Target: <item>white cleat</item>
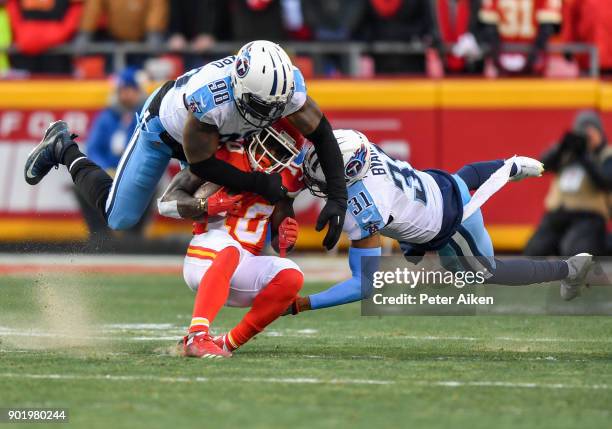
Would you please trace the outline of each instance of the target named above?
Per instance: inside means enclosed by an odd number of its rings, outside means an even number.
[[[569,301],[580,295],[580,291],[585,284],[585,279],[589,271],[593,265],[593,256],[587,253],[582,253],[565,260],[568,265],[569,273],[567,278],[561,281],[560,292],[560,297],[566,301]]]
[[[517,167],[517,173],[510,178],[509,180],[514,182],[519,181],[525,178],[532,177],[540,177],[544,171],[544,165],[538,160],[528,157],[518,156],[514,158],[514,162]]]

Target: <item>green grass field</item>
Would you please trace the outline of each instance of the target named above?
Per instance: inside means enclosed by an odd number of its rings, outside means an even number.
[[[483,316],[475,317],[361,317],[358,304],[283,318],[228,360],[214,361],[181,358],[174,353],[175,339],[182,335],[190,316],[193,296],[179,276],[68,275],[48,277],[32,276],[0,277],[0,407],[69,407],[71,427],[104,428],[228,428],[389,428],[610,428],[612,424],[612,319],[608,317]],[[245,311],[225,308],[215,324],[217,331],[229,329]],[[305,291],[318,290],[326,285],[309,283]]]

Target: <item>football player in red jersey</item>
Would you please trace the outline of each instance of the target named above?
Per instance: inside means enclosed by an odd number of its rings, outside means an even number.
[[[479,15],[479,19],[484,26],[484,39],[491,47],[491,53],[499,70],[504,73],[511,74],[520,74],[543,73],[545,64],[544,55],[549,39],[555,34],[559,32],[562,19],[562,0],[483,0]],[[532,46],[527,54],[503,52],[502,43],[528,43]]]
[[[218,158],[245,172],[256,171],[281,173],[283,185],[288,191],[286,198],[273,205],[257,194],[245,193],[235,195],[223,188],[216,191],[207,184],[202,189],[202,181],[188,170],[184,170],[175,177],[158,203],[161,214],[171,217],[195,219],[194,234],[187,251],[183,272],[186,283],[196,294],[193,316],[189,330],[182,343],[184,355],[194,357],[228,357],[238,348],[280,316],[297,295],[303,284],[303,273],[292,260],[275,256],[259,256],[265,244],[267,230],[271,227],[272,245],[281,255],[292,248],[297,239],[298,225],[294,217],[292,200],[302,189],[302,170],[294,161],[303,143],[303,138],[288,122],[282,120],[253,137],[246,145],[228,142],[215,153]],[[209,333],[210,325],[223,305],[238,307],[251,307],[242,320],[227,334],[214,338]],[[199,198],[198,192],[205,192],[208,186],[207,198]]]

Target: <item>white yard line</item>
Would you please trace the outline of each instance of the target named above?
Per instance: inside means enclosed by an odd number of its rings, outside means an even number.
[[[419,382],[418,384],[426,386],[434,386],[455,388],[460,387],[490,387],[513,388],[525,388],[530,389],[534,388],[553,389],[579,389],[602,390],[607,390],[612,389],[612,385],[602,384],[575,384],[553,383],[519,382],[493,381],[452,381],[429,381]]]
[[[432,336],[425,335],[421,336],[386,336],[385,339],[411,340],[420,341],[466,341],[464,342],[493,341],[524,342],[542,342],[546,343],[551,342],[557,342],[562,343],[566,342],[573,343],[608,343],[612,342],[612,338],[593,338],[589,339],[571,338],[560,338],[538,337],[531,338],[525,337],[508,337],[504,336],[492,337],[479,337],[457,336]],[[364,337],[355,336],[354,338],[361,338],[366,339],[381,338],[376,336]],[[351,338],[351,336],[346,336],[343,338]]]
[[[133,324],[110,324],[102,325],[100,330],[92,331],[92,335],[85,336],[72,334],[68,332],[49,332],[0,326],[0,336],[50,337],[118,341],[161,341],[174,340],[180,338],[186,330],[186,326],[167,324],[157,324],[135,323]],[[413,341],[448,341],[471,342],[493,342],[558,343],[612,343],[612,338],[563,338],[541,337],[510,337],[504,336],[488,337],[454,336],[408,335],[390,336],[385,336],[386,340]],[[325,336],[325,332],[309,328],[301,329],[281,329],[265,331],[260,335],[272,337],[302,337]],[[366,340],[380,338],[380,335],[369,335],[361,336],[349,335],[342,337],[346,339]]]
[[[67,374],[46,374],[16,373],[0,373],[0,378],[40,379],[47,380],[89,380],[112,381],[145,381],[179,383],[194,383],[224,382],[261,383],[294,384],[329,384],[338,385],[347,384],[370,385],[384,385],[395,384],[395,382],[390,380],[362,379],[331,379],[309,378],[278,378],[274,377],[270,378],[244,377],[176,377],[145,375],[111,375]]]
[[[605,384],[575,384],[553,383],[523,382],[491,381],[467,381],[447,380],[443,381],[423,380],[402,380],[398,381],[373,379],[335,379],[275,377],[268,378],[260,377],[180,377],[145,375],[124,375],[68,374],[45,374],[23,373],[0,373],[0,378],[32,379],[43,380],[69,380],[78,381],[87,380],[125,382],[132,382],[136,381],[170,383],[200,383],[223,382],[291,384],[318,384],[341,385],[383,385],[404,384],[420,386],[453,388],[470,387],[537,389],[572,390],[611,390],[612,386]]]

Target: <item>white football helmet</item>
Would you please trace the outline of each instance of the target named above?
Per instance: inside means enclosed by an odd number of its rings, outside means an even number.
[[[370,168],[371,154],[370,143],[365,135],[358,131],[354,130],[346,130],[341,129],[333,131],[339,146],[343,158],[344,168],[344,174],[347,187],[360,180],[366,175]],[[310,146],[304,157],[303,167],[304,173],[304,182],[313,195],[323,197],[326,195],[326,181],[317,155],[313,146]]]
[[[259,40],[248,43],[241,48],[235,58],[231,74],[231,83],[237,108],[246,121],[260,129],[270,125],[281,117],[285,107],[292,97],[295,89],[293,67],[290,58],[280,46],[270,41]]]

